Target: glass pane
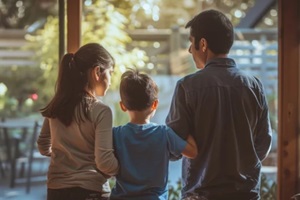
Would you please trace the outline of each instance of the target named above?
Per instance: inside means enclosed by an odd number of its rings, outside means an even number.
[[[90,1],[86,0],[85,10],[98,10],[93,14],[93,18],[86,15],[86,20],[90,19],[90,25],[99,16],[105,16],[99,17],[97,22],[106,24],[99,29],[100,24],[93,29],[89,26],[89,32],[94,38],[98,36],[100,42],[107,46],[117,59],[117,72],[114,76],[116,80],[112,89],[104,99],[112,108],[114,112],[114,126],[120,125],[128,122],[128,116],[120,110],[119,105],[118,83],[120,75],[127,67],[133,67],[151,75],[158,85],[159,89],[159,107],[151,121],[164,125],[176,83],[179,78],[196,71],[192,56],[188,53],[189,41],[189,31],[183,27],[189,20],[201,10],[213,8],[223,11],[232,21],[235,26],[235,41],[229,55],[236,60],[239,67],[247,73],[257,76],[263,83],[266,91],[270,110],[270,115],[273,131],[273,142],[271,152],[263,164],[262,197],[274,199],[276,194],[277,152],[277,97],[278,93],[277,54],[278,47],[277,40],[277,3],[265,10],[263,16],[256,24],[254,28],[237,28],[240,22],[258,2],[253,0],[225,1],[204,0],[200,1],[192,0],[182,0],[178,1],[168,0],[144,0],[122,1],[115,0],[105,1]],[[179,194],[181,167],[181,161],[170,162],[169,181],[174,190],[170,190],[173,196]],[[254,20],[256,16],[249,16]],[[101,11],[105,7],[107,11]],[[94,4],[99,4],[97,8]]]
[[[48,101],[50,96],[53,94],[58,60],[58,9],[56,0],[43,0],[39,1],[31,0],[0,0],[0,109],[0,178],[0,199],[12,198],[35,199],[45,199],[46,189],[45,181],[49,162],[45,160],[34,161],[31,174],[34,184],[31,184],[31,193],[26,195],[25,181],[27,177],[29,164],[28,159],[31,144],[35,145],[35,141],[32,143],[35,121],[42,121],[43,119],[38,111]]]

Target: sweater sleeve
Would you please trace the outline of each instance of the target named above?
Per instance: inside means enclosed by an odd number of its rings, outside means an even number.
[[[51,155],[51,138],[49,122],[48,118],[45,118],[43,123],[41,131],[38,138],[37,143],[39,151],[42,155],[49,156]]]
[[[100,112],[95,117],[94,125],[95,127],[95,159],[97,167],[101,172],[110,176],[116,175],[118,171],[119,167],[118,162],[114,154],[113,144],[112,129],[112,114],[111,109],[107,106],[101,106]]]

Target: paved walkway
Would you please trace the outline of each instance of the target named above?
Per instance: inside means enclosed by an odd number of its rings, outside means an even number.
[[[45,181],[33,183],[29,194],[26,194],[25,188],[25,184],[16,184],[16,187],[14,188],[9,188],[8,179],[2,179],[1,177],[0,186],[0,200],[45,200],[46,198],[46,183]]]

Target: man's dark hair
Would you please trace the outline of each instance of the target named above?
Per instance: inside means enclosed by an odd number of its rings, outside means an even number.
[[[229,19],[221,12],[216,10],[208,10],[202,12],[196,16],[190,21],[186,24],[185,28],[191,28],[190,35],[194,37],[195,47],[199,51],[199,42],[201,38],[207,39],[208,47],[214,54],[227,54],[232,46],[234,39],[234,33],[233,26]]]
[[[121,100],[128,110],[135,111],[142,111],[150,107],[155,100],[157,100],[158,96],[158,88],[155,82],[146,74],[141,73],[137,70],[130,69],[122,74],[120,86],[120,92]]]

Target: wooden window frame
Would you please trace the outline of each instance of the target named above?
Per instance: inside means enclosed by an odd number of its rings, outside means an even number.
[[[289,200],[295,193],[300,193],[299,186],[299,123],[299,89],[300,91],[299,82],[299,41],[300,37],[299,30],[299,12],[298,12],[300,4],[298,0],[279,0],[278,12],[279,26],[278,24],[279,40],[278,57],[279,69],[278,73],[279,77],[278,86],[279,91],[278,100],[278,106],[279,110],[278,117],[278,165],[277,180],[278,184],[277,191],[277,200]]]

